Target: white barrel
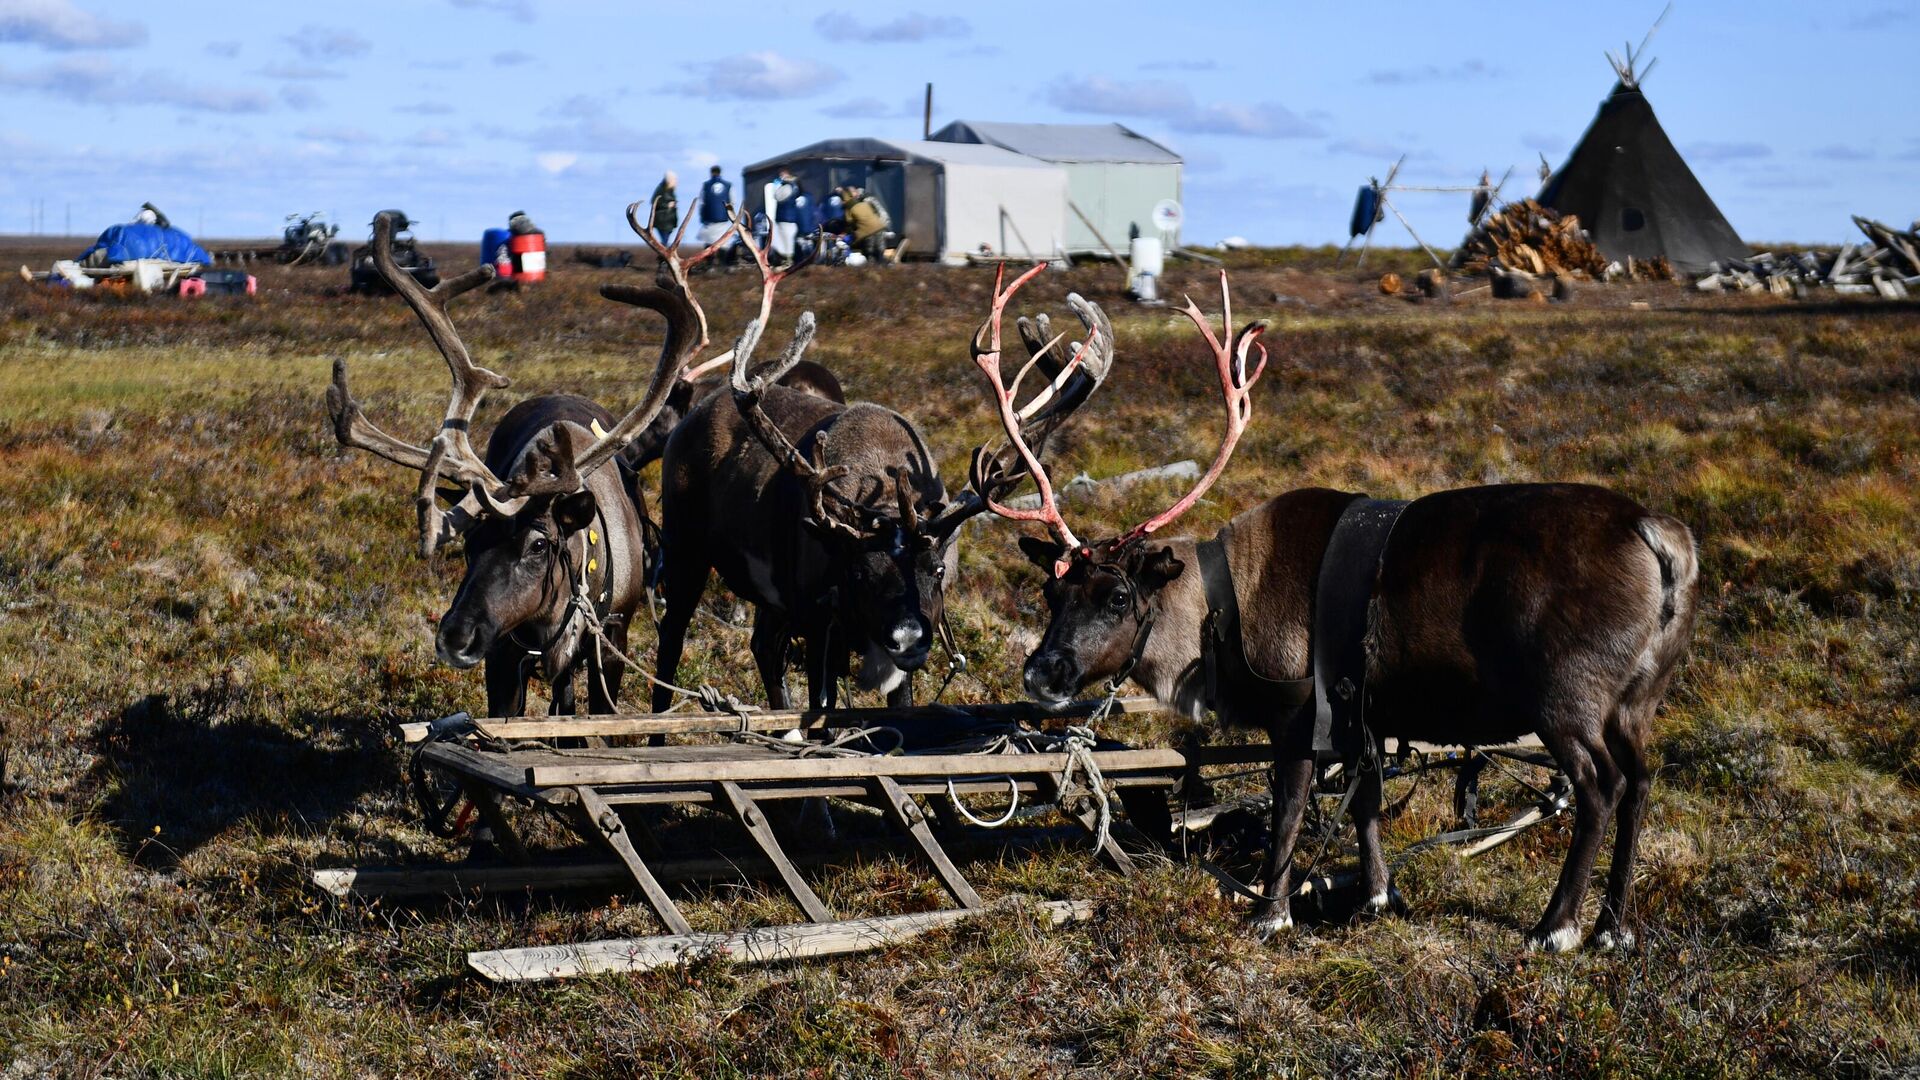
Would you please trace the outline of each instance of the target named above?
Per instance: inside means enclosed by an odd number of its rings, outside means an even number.
[[[1133,274],[1150,274],[1156,277],[1163,275],[1164,263],[1164,249],[1160,237],[1139,236],[1131,239],[1129,257]]]

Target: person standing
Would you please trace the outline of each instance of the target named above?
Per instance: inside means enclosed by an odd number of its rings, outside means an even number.
[[[797,213],[793,200],[799,189],[794,176],[789,169],[781,168],[775,179],[768,182],[763,189],[763,200],[766,214],[771,223],[770,263],[785,264],[793,260],[795,241],[799,231]]]
[[[711,167],[708,181],[702,184],[698,207],[699,219],[701,227],[698,238],[702,248],[715,243],[730,225],[733,202],[731,183],[722,177],[722,168],[717,164]]]
[[[677,176],[668,170],[654,190],[651,199],[652,226],[662,242],[670,242],[680,220],[677,199]]]
[[[849,187],[846,193],[846,221],[853,248],[877,265],[884,265],[889,241],[893,238],[890,215],[877,197],[857,187]]]

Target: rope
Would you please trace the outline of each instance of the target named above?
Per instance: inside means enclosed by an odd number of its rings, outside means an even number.
[[[1098,740],[1090,726],[1068,726],[1060,735],[1015,728],[971,743],[958,744],[954,749],[966,753],[993,754],[1016,754],[1040,752],[1062,752],[1067,758],[1060,774],[1054,778],[1058,805],[1062,812],[1071,813],[1076,774],[1096,806],[1095,849],[1104,849],[1109,840],[1112,817],[1111,803],[1102,771],[1094,755]],[[975,815],[961,801],[951,776],[945,785],[950,802],[958,814],[971,823],[982,828],[998,828],[1012,821],[1020,807],[1019,783],[1010,775],[1005,777],[1010,789],[1010,803],[998,819],[988,820]]]

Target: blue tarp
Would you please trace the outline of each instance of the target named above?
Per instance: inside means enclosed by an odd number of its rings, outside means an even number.
[[[162,259],[207,265],[212,263],[212,257],[187,234],[175,228],[139,223],[127,223],[112,225],[102,233],[93,246],[79,256],[79,261],[85,262],[94,252],[104,249],[109,265],[136,259]]]

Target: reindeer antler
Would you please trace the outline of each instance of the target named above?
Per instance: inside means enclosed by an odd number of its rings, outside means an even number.
[[[1267,348],[1258,339],[1270,325],[1264,320],[1247,324],[1226,343],[1221,339],[1232,330],[1231,303],[1226,270],[1220,272],[1223,307],[1221,336],[1216,336],[1207,317],[1189,297],[1182,312],[1201,331],[1212,353],[1222,389],[1227,417],[1226,434],[1212,464],[1190,491],[1170,507],[1139,524],[1111,543],[1118,548],[1147,536],[1180,516],[1198,500],[1220,476],[1252,414],[1251,389],[1265,371],[1268,359]],[[1259,349],[1259,362],[1249,373],[1248,364],[1250,350]]]
[[[428,504],[420,513],[421,551],[427,556],[486,511],[511,512],[518,508],[516,497],[473,450],[469,435],[472,417],[487,390],[509,386],[509,378],[475,364],[448,313],[448,301],[492,279],[494,268],[486,264],[427,289],[396,263],[391,252],[395,234],[404,224],[403,214],[383,210],[372,221],[372,256],[377,271],[416,314],[447,363],[452,377],[452,392],[440,430],[427,448],[405,443],[388,434],[369,421],[349,390],[345,360],[336,358],[326,400],[339,444],[364,451],[422,473],[421,490],[429,493]],[[443,474],[468,486],[468,494],[450,511],[436,512],[430,496],[436,481]]]
[[[974,450],[970,472],[971,495],[942,514],[932,529],[949,531],[966,518],[988,509],[1009,520],[1043,522],[1069,549],[1080,546],[1060,512],[1053,486],[1039,460],[1047,438],[1086,401],[1110,372],[1113,358],[1113,336],[1110,323],[1099,307],[1074,294],[1067,298],[1088,334],[1063,363],[1053,352],[1066,335],[1049,336],[1050,322],[1043,316],[1035,321],[1020,320],[1018,326],[1030,357],[1009,383],[1003,377],[1001,362],[1004,311],[1014,294],[1046,267],[1039,263],[1003,288],[1005,264],[997,271],[991,312],[972,337],[970,345],[973,360],[987,378],[1007,440],[1005,447],[993,453],[984,445]],[[999,501],[1024,476],[1032,476],[1041,504],[1035,509],[1015,509]],[[1050,380],[1025,404],[1018,403],[1022,382],[1036,367]]]
[[[794,260],[777,272],[773,271],[764,251],[752,243],[745,244],[755,262],[762,279],[762,296],[757,318],[764,328],[770,318],[774,293],[781,282],[811,265],[817,258],[821,249],[822,231],[816,230],[813,241],[806,258]],[[734,352],[730,350],[689,368],[683,376],[690,383],[714,370],[726,366],[733,360]],[[729,231],[738,231],[743,235],[752,235],[742,212],[740,217],[734,219]]]

